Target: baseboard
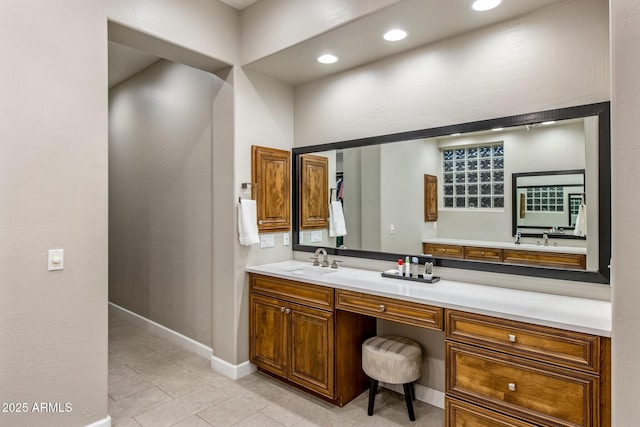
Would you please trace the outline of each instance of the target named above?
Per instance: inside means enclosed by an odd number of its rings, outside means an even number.
[[[247,361],[242,363],[238,365],[234,365],[212,355],[211,360],[211,365],[212,369],[232,379],[238,379],[257,371],[257,367],[249,362]]]
[[[213,349],[188,337],[113,303],[109,301],[109,313],[117,317],[123,318],[159,336],[176,345],[210,360],[212,369],[232,379],[237,379],[250,374],[256,371],[257,367],[247,361],[237,365],[231,364],[213,355]]]
[[[109,301],[109,313],[127,320],[165,339],[170,342],[205,358],[210,359],[214,356],[212,348],[205,345],[153,321],[115,304]]]
[[[103,419],[91,424],[86,426],[87,427],[111,427],[112,424],[110,415],[109,417],[108,415],[107,417]]]
[[[416,399],[439,408],[444,409],[444,399],[445,395],[444,393],[417,383],[416,382],[415,389]],[[397,392],[402,394],[404,393],[402,384],[392,384],[380,383],[380,386]]]

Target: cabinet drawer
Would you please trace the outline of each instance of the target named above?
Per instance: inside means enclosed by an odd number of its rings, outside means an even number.
[[[451,310],[447,310],[446,333],[447,339],[485,346],[492,349],[572,368],[598,373],[600,369],[600,338],[596,336],[530,324]]]
[[[528,264],[551,267],[578,269],[586,269],[586,256],[583,254],[572,254],[551,252],[533,251],[505,249],[503,252],[503,259],[505,263],[524,264]]]
[[[497,261],[502,261],[502,249],[493,248],[477,247],[466,246],[464,249],[464,259],[480,260]]]
[[[491,411],[485,409],[456,399],[446,398],[445,407],[445,422],[447,426],[452,427],[535,427],[535,425],[524,421],[509,417],[499,413]]]
[[[315,285],[299,282],[259,275],[250,274],[250,291],[277,298],[310,306],[329,310],[333,310],[334,304],[334,288]]]
[[[457,245],[438,244],[432,243],[423,243],[423,252],[426,254],[430,254],[436,257],[455,258],[464,258],[464,247]]]
[[[398,322],[436,330],[443,330],[443,308],[394,299],[344,290],[336,290],[336,308],[348,311],[367,315]]]
[[[447,378],[445,387],[447,395],[472,402],[484,407],[532,422],[547,425],[573,427],[579,426],[594,427],[598,425],[599,380],[597,376],[553,367],[524,359],[460,344],[447,342],[446,347]]]

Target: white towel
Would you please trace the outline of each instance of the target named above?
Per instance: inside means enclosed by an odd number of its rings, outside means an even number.
[[[581,203],[579,207],[578,214],[577,214],[575,226],[573,234],[576,236],[580,236],[582,237],[586,236],[587,228],[587,220],[586,218],[587,212],[585,203]]]
[[[256,201],[254,200],[242,199],[238,205],[238,222],[239,240],[241,245],[250,245],[259,242],[259,238],[257,224],[257,214]]]
[[[342,208],[342,203],[339,201],[332,201],[329,207],[329,236],[332,237],[344,236],[347,234],[343,211]]]

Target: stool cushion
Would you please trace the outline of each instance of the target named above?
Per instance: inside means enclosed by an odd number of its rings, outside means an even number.
[[[378,336],[367,339],[362,346],[362,367],[365,373],[372,379],[391,384],[403,384],[410,383],[416,380],[421,376],[422,356],[422,349],[418,343],[410,339],[404,337],[390,336]]]

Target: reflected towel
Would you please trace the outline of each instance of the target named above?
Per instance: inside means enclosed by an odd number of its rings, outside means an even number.
[[[575,226],[573,234],[576,236],[580,236],[582,237],[586,236],[587,228],[587,223],[586,214],[587,212],[585,203],[581,203],[579,207],[578,214],[577,214]]]
[[[239,240],[241,245],[250,245],[259,242],[259,238],[257,224],[257,209],[255,200],[242,199],[238,205],[238,222]]]
[[[329,207],[329,236],[332,237],[344,236],[347,234],[342,205],[341,201],[332,201]]]

